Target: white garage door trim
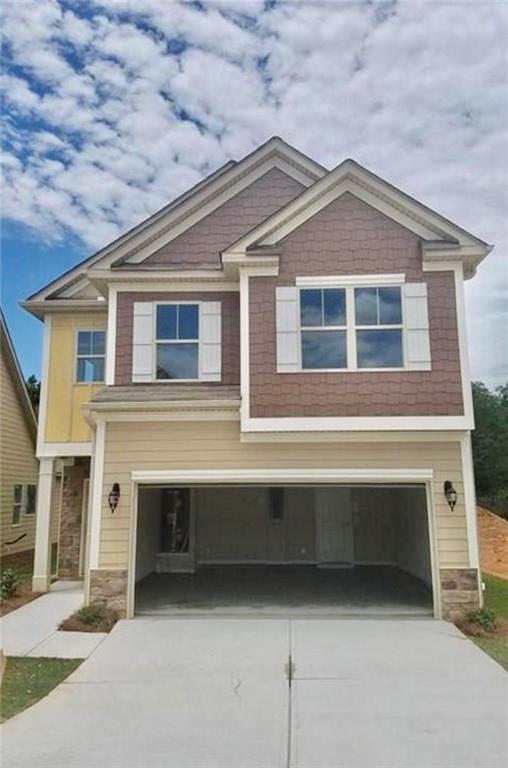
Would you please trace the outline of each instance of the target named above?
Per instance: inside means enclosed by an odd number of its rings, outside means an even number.
[[[135,608],[135,580],[138,504],[138,486],[164,483],[176,485],[212,485],[255,484],[266,485],[272,483],[288,485],[346,484],[363,483],[369,484],[416,483],[425,485],[426,491],[428,527],[431,565],[434,616],[439,619],[441,615],[440,584],[437,557],[437,546],[434,499],[433,494],[433,469],[412,469],[289,469],[173,470],[156,470],[132,471],[131,476],[131,516],[130,520],[127,610],[127,618],[133,618]]]

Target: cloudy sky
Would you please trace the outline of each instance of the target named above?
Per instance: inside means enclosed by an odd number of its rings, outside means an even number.
[[[493,385],[507,380],[508,278],[508,4],[501,2],[283,2],[256,0],[210,0],[199,2],[157,0],[4,0],[3,141],[2,299],[25,372],[40,371],[40,325],[15,306],[19,300],[147,216],[229,158],[238,158],[275,133],[330,168],[349,156],[497,247],[466,288],[473,377]]]

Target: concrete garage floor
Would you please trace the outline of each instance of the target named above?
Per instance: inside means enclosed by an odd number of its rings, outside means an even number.
[[[291,614],[350,615],[369,613],[375,615],[432,615],[432,593],[423,583],[407,573],[392,567],[317,568],[313,566],[267,566],[255,565],[239,566],[202,566],[193,574],[151,574],[136,586],[136,614],[141,615],[176,615],[209,612],[215,614],[241,615],[253,613],[267,615]]]
[[[197,768],[505,768],[507,761],[506,727],[508,675],[450,624],[430,619],[312,619],[310,620],[204,618],[142,618],[121,622],[71,677],[44,699],[2,726],[2,765],[9,768]],[[289,654],[294,665],[291,686],[287,676]]]

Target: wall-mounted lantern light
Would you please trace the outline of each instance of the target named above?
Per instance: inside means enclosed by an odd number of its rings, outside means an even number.
[[[448,504],[451,510],[453,511],[456,505],[457,501],[457,493],[453,486],[451,481],[448,480],[444,482],[444,494]]]
[[[108,496],[108,501],[111,512],[113,514],[119,502],[120,494],[120,487],[118,483],[114,483],[110,492]]]

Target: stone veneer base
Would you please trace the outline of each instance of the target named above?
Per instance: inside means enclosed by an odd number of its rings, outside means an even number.
[[[463,617],[469,612],[478,609],[480,605],[480,597],[479,590],[478,573],[477,569],[465,568],[440,569],[442,613],[443,620],[455,621]]]

